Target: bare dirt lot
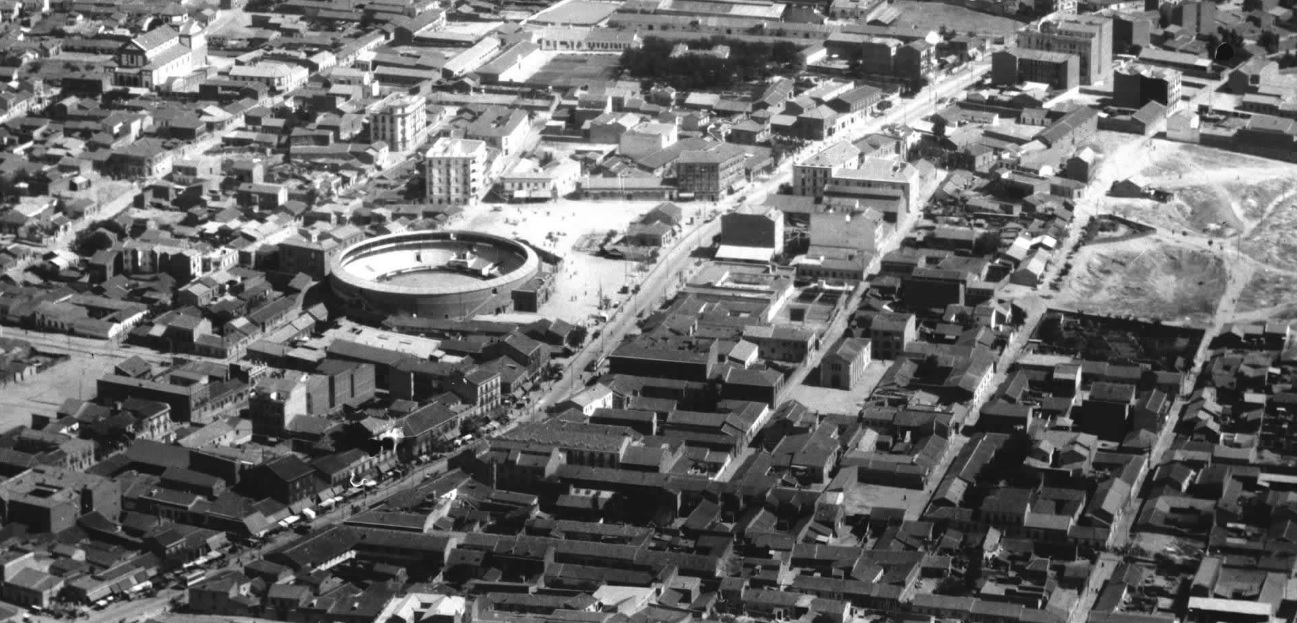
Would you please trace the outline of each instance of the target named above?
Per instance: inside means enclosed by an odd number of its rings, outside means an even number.
[[[635,283],[643,278],[644,263],[603,258],[572,249],[580,239],[601,238],[611,230],[623,233],[633,220],[646,213],[659,203],[654,201],[578,201],[562,199],[557,201],[531,204],[486,204],[473,207],[454,217],[449,226],[523,239],[564,258],[563,272],[549,301],[540,310],[541,315],[582,324],[598,311],[599,292],[615,300],[625,299],[629,295],[619,294],[621,286]],[[699,215],[704,203],[680,203],[685,219]]]
[[[121,359],[80,354],[74,354],[62,361],[21,382],[4,386],[0,393],[0,430],[8,430],[15,426],[32,424],[32,415],[53,416],[66,398],[75,397],[82,399],[92,398],[96,390],[94,380],[110,372],[112,368]]]
[[[1008,17],[979,12],[968,8],[936,2],[922,2],[915,0],[896,0],[893,6],[901,10],[901,14],[894,24],[901,27],[913,27],[937,29],[943,26],[956,31],[961,34],[972,31],[982,35],[1003,35],[1015,32],[1022,24]]]
[[[1092,313],[1126,315],[1200,324],[1209,320],[1224,292],[1228,275],[1223,260],[1216,254],[1154,238],[1142,238],[1112,244],[1084,247],[1073,258],[1071,272],[1065,280],[1060,297],[1074,302],[1078,309]]]
[[[1194,145],[1142,139],[1135,140],[1136,149],[1110,149],[1119,138],[1099,133],[1095,147],[1108,156],[1101,161],[1101,170],[1142,185],[1175,193],[1173,199],[1163,204],[1152,200],[1101,197],[1097,212],[1118,215],[1158,228],[1154,234],[1137,239],[1084,247],[1071,259],[1070,272],[1061,281],[1060,302],[1085,311],[1159,318],[1171,323],[1199,325],[1220,322],[1297,316],[1297,308],[1288,299],[1297,282],[1297,212],[1291,208],[1297,200],[1297,165],[1247,156]]]
[[[1297,271],[1297,210],[1293,209],[1292,197],[1285,197],[1281,202],[1281,206],[1273,209],[1243,236],[1241,245],[1243,253],[1255,261],[1280,270]]]
[[[1176,232],[1183,231],[1211,236],[1226,237],[1257,228],[1260,223],[1278,216],[1279,209],[1297,194],[1297,165],[1247,156],[1193,145],[1154,140],[1120,166],[1121,170],[1138,171],[1131,179],[1141,184],[1174,192],[1175,198],[1164,205],[1153,201],[1105,197],[1103,208],[1107,211]]]
[[[1297,291],[1297,276],[1273,270],[1262,270],[1256,272],[1249,281],[1239,297],[1238,306],[1239,313],[1248,314],[1265,311],[1267,317],[1278,319],[1289,319],[1297,317],[1297,302],[1294,302],[1293,293]]]

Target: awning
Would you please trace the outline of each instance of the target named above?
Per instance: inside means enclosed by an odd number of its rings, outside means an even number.
[[[523,190],[513,191],[513,199],[548,199],[552,198],[552,191],[545,189],[547,190]]]
[[[774,248],[764,248],[729,245],[721,245],[718,249],[715,255],[715,259],[768,262],[772,259],[774,252]]]
[[[86,595],[88,600],[100,601],[106,604],[107,603],[104,599],[111,591],[111,585],[104,583],[91,589],[87,590]]]

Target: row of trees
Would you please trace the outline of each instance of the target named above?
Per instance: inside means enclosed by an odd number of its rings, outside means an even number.
[[[687,54],[672,58],[671,53],[677,42],[650,36],[639,49],[628,49],[621,55],[620,68],[624,74],[650,82],[667,85],[680,90],[722,90],[755,81],[768,79],[777,74],[794,74],[801,70],[798,47],[790,42],[781,41],[772,43],[756,42],[718,37],[689,42],[691,50],[709,50],[723,44],[731,50],[727,59],[704,54]]]

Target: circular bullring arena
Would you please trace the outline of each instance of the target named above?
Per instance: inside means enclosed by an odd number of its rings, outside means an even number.
[[[330,269],[333,294],[347,314],[371,318],[381,318],[391,315],[411,315],[430,318],[462,318],[474,315],[509,311],[511,304],[511,292],[537,275],[541,268],[541,259],[530,246],[504,237],[469,231],[418,231],[384,235],[356,243],[333,258]]]

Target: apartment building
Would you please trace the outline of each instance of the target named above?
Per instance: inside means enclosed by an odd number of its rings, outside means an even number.
[[[422,97],[406,95],[394,97],[383,103],[372,119],[371,137],[374,142],[383,141],[387,143],[390,150],[396,152],[404,152],[417,148],[427,140],[428,130],[426,103]]]
[[[850,142],[842,141],[829,146],[804,161],[793,166],[793,193],[802,196],[821,196],[825,187],[830,181],[836,171],[847,168],[854,168],[859,165],[861,158],[861,151]]]
[[[714,201],[730,192],[745,179],[744,166],[746,154],[742,149],[729,145],[723,145],[706,150],[692,150],[683,152],[676,163],[677,181],[680,191],[684,193],[694,193],[698,199]]]
[[[465,205],[475,203],[486,189],[486,173],[487,145],[482,141],[441,137],[425,152],[426,200],[435,205]]]
[[[1052,88],[1062,90],[1072,89],[1079,85],[1079,57],[1072,54],[1022,49],[1012,49],[997,52],[992,55],[992,78],[997,85],[1015,85],[1025,82],[1031,82],[1047,84]]]
[[[868,195],[873,191],[898,196],[902,204],[897,213],[885,212],[889,220],[896,221],[903,215],[899,212],[907,213],[912,210],[922,182],[920,171],[912,164],[892,160],[866,157],[857,168],[844,168],[834,173],[825,189],[826,195],[849,197]]]
[[[1117,69],[1114,73],[1114,100],[1118,107],[1137,109],[1152,101],[1156,101],[1170,108],[1180,101],[1182,94],[1181,80],[1183,75],[1177,70],[1135,63],[1131,63]]]
[[[1065,15],[1041,24],[1039,29],[1026,29],[1018,33],[1018,44],[1021,49],[1063,53],[1076,55],[1079,60],[1080,85],[1104,84],[1110,77],[1112,72],[1113,54],[1112,50],[1113,34],[1112,21],[1108,18],[1086,15]]]

